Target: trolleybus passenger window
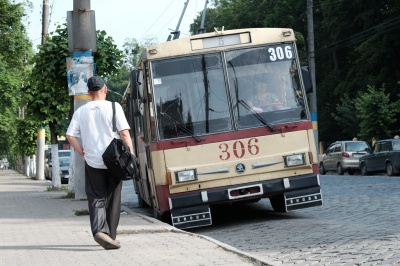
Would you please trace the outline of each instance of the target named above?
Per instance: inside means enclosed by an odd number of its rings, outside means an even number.
[[[154,89],[154,98],[157,117],[157,122],[160,139],[165,139],[183,136],[199,135],[227,131],[232,129],[228,100],[225,83],[222,59],[221,54],[207,54],[157,61],[152,63],[152,70]]]

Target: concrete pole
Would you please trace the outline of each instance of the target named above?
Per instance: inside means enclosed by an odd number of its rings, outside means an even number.
[[[24,166],[23,173],[28,177],[30,177],[30,156],[25,156],[24,161]]]
[[[36,179],[39,180],[45,180],[44,174],[45,146],[45,131],[44,127],[42,127],[38,129],[37,136],[37,158],[36,175]]]
[[[46,40],[48,35],[48,31],[49,15],[49,0],[43,0],[43,6],[42,23],[42,39],[41,44],[45,43]]]
[[[42,127],[38,129],[37,138],[37,146],[36,167],[36,179],[39,180],[45,180],[44,173],[45,160],[44,156],[45,152],[45,129]],[[47,38],[48,34],[49,12],[49,0],[43,0],[43,6],[42,27],[42,44],[44,44]]]
[[[74,185],[75,199],[85,199],[87,198],[85,190],[85,165],[83,160],[79,154],[75,152],[71,155],[75,157],[73,159],[74,165],[72,170],[71,168],[73,183],[69,187],[70,192],[72,189],[72,185]],[[74,30],[75,39],[79,39],[82,43],[90,43],[89,41],[85,41],[88,37],[83,29],[87,29],[89,26],[89,21],[85,19],[78,19],[79,23],[74,23],[73,32]],[[80,12],[85,10],[86,12],[90,10],[90,0],[73,0],[73,17],[78,13],[75,12]],[[90,95],[74,95],[74,112],[79,108],[91,100]],[[80,139],[77,140],[82,144]]]
[[[314,39],[313,16],[313,0],[307,0],[307,13],[308,35],[308,61],[313,89],[313,93],[310,96],[310,104],[311,118],[313,126],[314,134],[316,145],[316,153],[318,156],[319,152],[318,128],[317,109],[317,95],[315,65],[315,60]]]
[[[73,153],[72,153],[74,165],[72,171],[72,175],[73,183],[70,187],[69,185],[69,191],[73,190],[72,189],[72,185],[74,186],[75,198],[76,199],[80,200],[82,199],[86,199],[87,197],[85,190],[85,164],[81,156],[76,151],[75,153],[72,147],[72,149]],[[91,99],[89,95],[75,95],[74,98],[74,112],[80,107],[87,103],[87,102],[91,101]],[[79,142],[82,146],[82,143],[80,139],[78,139]]]

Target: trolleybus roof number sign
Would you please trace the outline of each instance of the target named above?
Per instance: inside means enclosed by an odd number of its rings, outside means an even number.
[[[269,55],[269,59],[272,61],[291,60],[293,57],[292,46],[290,45],[281,45],[277,46],[268,48]]]

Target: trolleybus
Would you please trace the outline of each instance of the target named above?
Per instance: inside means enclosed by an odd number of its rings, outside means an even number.
[[[183,38],[151,46],[145,49],[136,68],[131,74],[131,79],[124,95],[124,108],[129,121],[136,154],[140,162],[140,175],[134,182],[140,205],[148,205],[153,208],[155,217],[161,219],[168,218],[177,229],[212,225],[212,214],[210,209],[213,205],[256,200],[268,197],[274,210],[281,212],[322,205],[322,199],[318,171],[318,162],[313,131],[306,94],[313,90],[310,86],[308,71],[300,66],[293,30],[284,28],[253,28],[212,32]],[[259,91],[261,86],[272,95],[263,103]]]

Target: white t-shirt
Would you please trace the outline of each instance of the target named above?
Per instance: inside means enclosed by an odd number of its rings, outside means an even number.
[[[85,160],[90,167],[101,169],[107,169],[102,159],[102,155],[110,143],[113,138],[120,139],[118,132],[130,128],[125,116],[122,108],[119,103],[115,103],[115,107],[116,111],[115,115],[117,132],[114,133],[112,127],[112,114],[113,116],[112,104],[110,101],[102,100],[97,100],[95,101],[90,101],[76,110],[71,121],[66,134],[72,136],[82,139],[82,145],[85,156]]]

